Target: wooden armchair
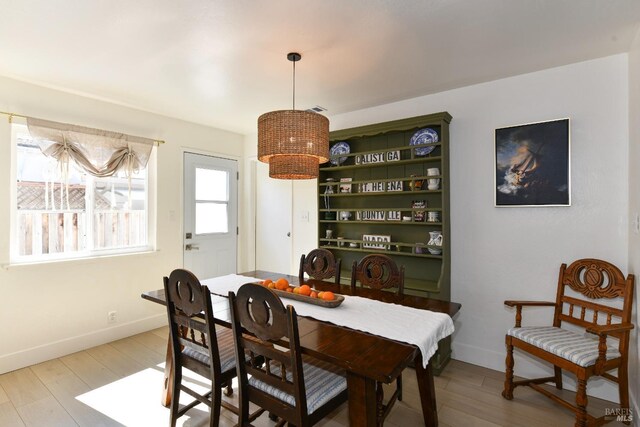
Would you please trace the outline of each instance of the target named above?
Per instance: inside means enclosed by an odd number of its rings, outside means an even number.
[[[396,288],[396,292],[399,296],[404,294],[404,266],[398,267],[394,260],[386,255],[382,254],[371,254],[362,258],[359,263],[355,260],[352,265],[351,284],[352,291],[355,295],[357,281],[364,286],[379,290]],[[402,375],[400,374],[396,380],[396,389],[385,405],[384,398],[383,386],[379,381],[376,385],[377,403],[377,425],[381,426],[391,410],[396,401],[402,401]]]
[[[302,356],[299,339],[297,316],[292,305],[285,308],[279,297],[270,289],[250,283],[240,287],[236,296],[232,291],[229,295],[236,354],[246,362],[237,364],[240,400],[240,413],[238,425],[242,427],[251,426],[248,415],[249,401],[281,419],[279,427],[285,422],[300,427],[307,427],[315,424],[347,400],[347,384],[343,374],[330,364]],[[261,364],[254,363],[255,357],[262,357],[265,362]],[[253,337],[243,336],[243,331],[249,332]]]
[[[306,255],[302,254],[300,261],[299,274],[299,282],[302,286],[304,282],[304,273],[307,273],[312,279],[323,280],[333,277],[336,284],[340,284],[341,266],[341,258],[336,260],[332,252],[326,249],[314,249]]]
[[[593,376],[601,376],[618,383],[621,408],[629,410],[628,379],[628,362],[629,332],[633,327],[631,320],[633,296],[634,276],[629,274],[626,279],[620,269],[605,261],[594,259],[582,259],[574,262],[568,267],[563,263],[560,269],[556,302],[504,301],[507,306],[516,308],[515,326],[506,333],[506,377],[502,396],[509,400],[513,399],[513,390],[516,386],[525,385],[532,388],[575,412],[576,416],[575,427],[582,427],[606,424],[605,416],[596,418],[587,413],[587,380]],[[513,351],[514,346],[554,365],[554,376],[513,382],[514,357]],[[522,309],[526,306],[555,306],[553,326],[522,327]],[[576,406],[568,402],[538,385],[547,382],[554,382],[557,389],[562,389],[562,369],[572,372],[577,378]],[[561,327],[565,322],[585,330],[587,334],[578,333]],[[605,303],[614,298],[621,298],[622,308]],[[611,346],[607,338],[618,339],[618,346]],[[615,368],[618,372],[616,378],[608,372]],[[567,286],[572,290],[567,293]],[[586,335],[593,334],[593,338]]]

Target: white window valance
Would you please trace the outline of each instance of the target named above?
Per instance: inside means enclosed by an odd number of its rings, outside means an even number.
[[[27,117],[27,125],[31,137],[39,146],[43,154],[56,160],[60,169],[62,181],[65,183],[68,209],[68,179],[69,162],[73,161],[88,174],[98,177],[107,177],[115,175],[118,171],[124,171],[126,176],[129,180],[129,200],[131,191],[131,177],[140,170],[146,167],[153,147],[157,141],[151,139],[115,132]]]
[[[146,166],[152,149],[155,144],[155,140],[115,132],[90,128],[33,118],[27,118],[27,123],[30,135],[38,144],[45,155],[55,158],[62,165],[66,166],[69,160],[74,160],[78,166],[93,176],[102,177],[111,176],[123,169],[128,177]]]

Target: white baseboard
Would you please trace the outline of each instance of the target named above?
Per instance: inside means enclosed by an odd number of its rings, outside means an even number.
[[[166,325],[166,314],[160,314],[131,322],[122,324],[54,342],[49,343],[12,353],[0,356],[0,374],[8,372],[60,357],[119,339],[125,338],[129,336],[144,332]]]
[[[501,372],[505,372],[505,365],[506,349],[499,351],[490,350],[480,347],[454,341],[453,339],[452,348],[452,358],[461,361],[495,370]],[[515,365],[514,370],[515,375],[527,378],[533,378],[553,375],[553,370],[550,364],[545,363],[533,357],[527,355],[516,350],[514,353]],[[588,383],[587,395],[618,403],[619,397],[617,385],[603,378],[593,378]],[[563,375],[563,385],[565,389],[575,391],[575,378],[571,375]]]

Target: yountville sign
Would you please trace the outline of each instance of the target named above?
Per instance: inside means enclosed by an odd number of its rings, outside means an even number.
[[[381,210],[365,210],[363,211],[358,211],[356,214],[356,219],[363,221],[385,221],[385,211]]]

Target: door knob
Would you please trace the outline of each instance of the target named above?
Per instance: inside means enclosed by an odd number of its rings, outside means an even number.
[[[189,244],[185,245],[185,250],[189,251],[194,250],[199,250],[199,247],[192,244]]]
[[[287,234],[287,237],[290,237],[291,235],[291,234],[289,231]]]

